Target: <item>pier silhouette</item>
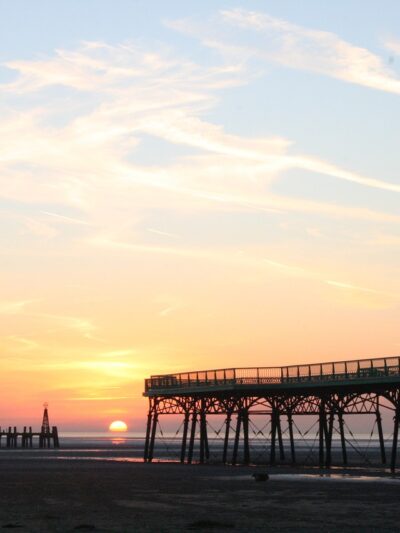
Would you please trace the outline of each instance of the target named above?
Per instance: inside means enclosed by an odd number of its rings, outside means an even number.
[[[24,426],[23,431],[18,431],[16,426],[9,426],[8,429],[4,429],[0,428],[0,448],[4,447],[3,444],[3,437],[4,439],[6,448],[33,448],[36,443],[39,448],[60,448],[59,439],[57,426],[50,427],[48,411],[48,404],[45,402],[41,430],[38,432],[32,431],[32,427]]]
[[[348,462],[348,440],[345,433],[345,418],[349,415],[373,415],[378,434],[381,464],[386,466],[387,458],[381,413],[382,409],[389,409],[393,414],[393,429],[390,456],[390,468],[393,473],[396,467],[398,437],[400,418],[400,357],[379,358],[279,367],[232,368],[153,376],[145,380],[144,396],[148,397],[149,405],[144,455],[144,462],[152,462],[159,418],[163,415],[180,415],[183,420],[179,461],[190,463],[195,460],[194,453],[198,449],[197,460],[202,464],[210,459],[208,427],[208,417],[221,414],[224,418],[223,444],[220,462],[249,464],[251,460],[249,429],[252,417],[263,416],[270,433],[264,437],[269,447],[268,463],[272,465],[286,459],[282,435],[282,419],[287,422],[290,450],[290,460],[292,464],[298,463],[294,430],[294,417],[312,415],[317,418],[318,466],[330,468],[332,461],[332,442],[334,431],[340,436],[341,464],[346,466]],[[229,445],[233,429],[233,447]]]

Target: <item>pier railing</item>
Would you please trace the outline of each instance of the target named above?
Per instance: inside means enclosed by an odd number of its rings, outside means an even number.
[[[145,380],[145,392],[163,389],[188,389],[200,386],[247,385],[253,385],[316,382],[359,380],[369,378],[383,379],[389,376],[400,376],[400,357],[385,357],[368,359],[319,363],[278,367],[230,368],[161,375],[154,375]]]

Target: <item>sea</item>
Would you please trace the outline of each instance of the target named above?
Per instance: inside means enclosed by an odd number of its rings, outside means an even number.
[[[21,459],[28,458],[46,459],[58,461],[82,461],[143,462],[143,455],[145,443],[144,434],[127,432],[122,434],[79,432],[65,432],[60,434],[60,449],[40,449],[36,447],[31,449],[11,449],[1,448],[0,455],[16,457]],[[348,434],[346,438],[346,451],[348,464],[355,466],[383,468],[379,441],[374,435]],[[153,462],[179,462],[181,451],[181,434],[165,433],[157,436],[154,449]],[[319,444],[318,433],[305,438],[304,435],[295,435],[295,455],[297,463],[310,466],[318,465],[319,457]],[[268,465],[270,457],[270,440],[264,437],[250,438],[250,457],[252,465]],[[209,463],[216,463],[221,462],[223,446],[223,437],[219,434],[209,434]],[[290,442],[288,438],[283,438],[283,455],[282,457],[277,443],[276,448],[276,460],[278,464],[292,464]],[[333,438],[331,451],[332,459],[332,465],[342,465],[343,454],[340,438]],[[386,460],[390,461],[392,435],[385,435],[385,444]],[[197,463],[199,455],[199,444],[196,438],[193,455],[193,462]],[[233,452],[233,435],[232,433],[228,450],[228,462]],[[243,446],[240,442],[238,454],[238,464],[243,454]]]

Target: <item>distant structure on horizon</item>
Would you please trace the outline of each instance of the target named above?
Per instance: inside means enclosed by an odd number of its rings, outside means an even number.
[[[5,436],[5,448],[18,448],[20,443],[20,448],[33,448],[35,438],[38,439],[39,448],[59,448],[60,446],[57,426],[50,426],[48,411],[48,403],[43,404],[44,409],[41,428],[40,432],[34,432],[30,425],[27,431],[27,426],[24,426],[23,431],[19,432],[16,427],[9,426],[7,430],[0,428],[0,448],[2,448],[2,440]]]

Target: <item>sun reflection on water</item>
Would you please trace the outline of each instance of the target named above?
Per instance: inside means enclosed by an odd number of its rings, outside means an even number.
[[[122,437],[116,437],[111,439],[111,442],[113,446],[118,446],[126,443],[127,441],[127,439]]]

